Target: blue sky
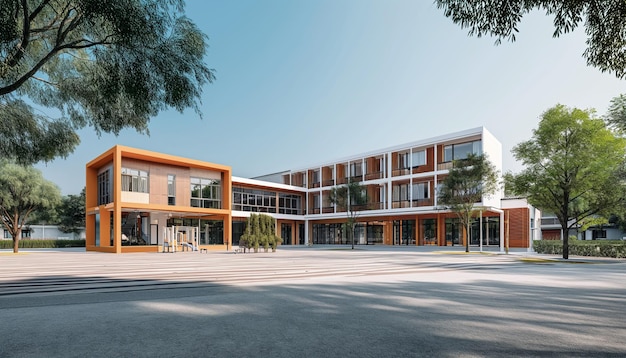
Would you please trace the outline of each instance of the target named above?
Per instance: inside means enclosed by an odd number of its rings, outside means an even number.
[[[538,12],[527,15],[520,26],[516,42],[494,46],[494,39],[469,37],[466,30],[454,24],[431,1],[417,0],[262,0],[187,0],[186,13],[209,38],[210,48],[205,62],[216,71],[217,81],[205,87],[202,99],[202,120],[191,109],[182,114],[169,110],[151,120],[149,137],[127,129],[118,136],[104,134],[99,138],[91,127],[80,130],[81,144],[69,158],[37,165],[48,179],[56,183],[65,195],[79,193],[85,183],[85,163],[116,144],[120,144],[232,166],[234,176],[249,177],[315,164],[363,152],[485,125],[502,143],[504,170],[516,172],[522,168],[509,152],[514,145],[530,138],[542,112],[558,103],[577,108],[594,108],[603,115],[612,98],[626,91],[625,82],[587,65],[582,57],[585,45],[584,27],[556,39],[552,38],[552,18]]]

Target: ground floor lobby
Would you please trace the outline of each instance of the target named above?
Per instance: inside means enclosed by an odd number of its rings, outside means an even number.
[[[87,242],[87,251],[122,252],[160,252],[172,250],[229,250],[233,247],[238,247],[240,239],[245,230],[247,218],[224,215],[203,216],[196,213],[171,213],[154,211],[126,210],[120,213],[119,234],[116,236],[113,212],[93,215],[94,223],[92,229],[96,233],[93,242]],[[469,233],[466,233],[458,218],[453,213],[436,213],[436,214],[377,217],[358,217],[354,229],[354,245],[416,246],[464,246],[468,237],[470,246],[514,247],[525,248],[529,247],[530,239],[525,233],[511,228],[508,217],[499,213],[484,213],[473,219]],[[346,217],[322,220],[276,219],[276,235],[282,238],[282,245],[351,245],[346,224]]]

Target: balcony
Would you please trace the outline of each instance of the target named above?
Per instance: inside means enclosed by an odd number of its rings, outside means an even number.
[[[392,203],[392,207],[393,209],[404,208],[409,208],[410,206],[410,201],[406,200],[401,200],[403,201],[393,201]]]
[[[322,182],[322,186],[326,187],[327,186],[333,186],[335,183],[336,182],[332,179],[328,179],[330,180],[325,180]]]
[[[322,213],[326,214],[330,213],[334,213],[334,207],[332,206],[326,206],[328,207],[323,207],[322,209]]]
[[[384,177],[384,172],[382,171],[377,171],[379,172],[375,172],[367,173],[365,176],[365,180],[373,180],[380,179]]]
[[[337,185],[345,184],[348,183],[348,178],[344,177],[339,177],[341,178],[337,178]]]
[[[392,172],[392,176],[401,176],[410,174],[410,170],[407,168],[401,168],[397,169],[394,169]]]
[[[413,207],[432,206],[434,205],[434,200],[431,198],[426,198],[422,199],[417,199],[413,200]]]
[[[444,163],[440,163],[437,165],[437,169],[440,170],[448,170],[452,168],[453,166],[453,162],[446,162]]]
[[[351,210],[354,211],[378,210],[383,209],[384,209],[385,203],[381,202],[377,202],[375,203],[370,203],[362,205],[355,205],[351,206]]]

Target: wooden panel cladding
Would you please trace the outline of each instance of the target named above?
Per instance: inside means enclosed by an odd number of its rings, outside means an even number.
[[[561,240],[561,230],[559,229],[552,229],[548,230],[542,230],[542,240]]]
[[[525,208],[518,208],[514,209],[505,209],[505,222],[508,226],[508,228],[505,227],[505,236],[508,231],[509,239],[509,247],[518,248],[524,248],[529,246],[530,214],[529,209]]]
[[[322,167],[322,186],[330,186],[334,185],[334,177],[333,179],[334,166],[324,166],[326,167]]]
[[[304,187],[305,179],[305,173],[303,172],[299,172],[297,173],[292,173],[291,178],[291,185],[300,187]]]
[[[340,163],[336,165],[336,184],[343,184],[347,183],[347,163]]]

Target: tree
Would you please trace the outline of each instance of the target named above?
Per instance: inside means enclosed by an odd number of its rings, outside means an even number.
[[[483,198],[492,195],[498,188],[498,174],[495,168],[484,154],[478,155],[474,154],[470,154],[464,159],[453,161],[453,167],[449,170],[448,175],[443,179],[439,188],[438,201],[446,208],[454,212],[460,220],[465,232],[466,236],[465,244],[466,252],[469,252],[469,239],[470,234],[471,220],[479,210],[475,205],[483,200]]]
[[[27,223],[29,216],[33,211],[38,210],[44,211],[59,204],[60,200],[60,192],[57,186],[53,183],[44,179],[40,171],[32,167],[27,167],[12,163],[2,160],[0,163],[0,219],[13,238],[13,252],[18,253],[18,243],[21,236],[22,227]]]
[[[202,62],[207,49],[207,39],[191,20],[184,17],[184,0],[1,0],[0,5],[0,148],[0,156],[28,164],[70,154],[79,142],[76,129],[92,125],[97,133],[107,132],[117,134],[124,128],[133,128],[142,133],[148,133],[148,120],[164,109],[173,108],[181,112],[187,108],[193,108],[199,114],[199,100],[203,85],[214,80],[214,73]],[[35,114],[34,105],[57,109],[60,117],[52,118]]]
[[[274,234],[276,226],[275,219],[269,215],[251,213],[247,221],[246,227],[243,234],[240,239],[240,245],[244,245],[248,249],[254,248],[254,251],[257,252],[260,245],[262,245],[267,253],[270,246],[275,251],[277,245],[281,243],[282,239]]]
[[[613,72],[618,78],[622,79],[626,77],[626,7],[621,0],[576,1],[568,0],[479,0],[475,1],[457,0],[435,0],[437,7],[444,10],[444,15],[463,28],[469,28],[469,35],[478,37],[489,35],[497,37],[496,44],[500,44],[503,38],[513,42],[518,31],[518,25],[524,15],[534,10],[544,11],[548,15],[554,15],[554,25],[555,29],[552,36],[556,37],[571,32],[583,22],[588,37],[586,42],[588,46],[583,55],[589,65],[597,68],[604,72]]]
[[[566,107],[562,105],[557,105],[543,113],[537,129],[534,129],[532,138],[515,146],[513,152],[516,159],[522,161],[525,168],[522,172],[514,176],[511,181],[514,190],[517,194],[526,196],[530,204],[543,210],[554,213],[558,219],[561,227],[563,240],[563,258],[568,259],[569,239],[568,230],[575,225],[583,223],[593,216],[607,216],[622,205],[626,194],[623,183],[625,178],[624,159],[626,152],[626,140],[617,136],[608,129],[604,121],[593,117],[593,111]]]
[[[609,126],[615,129],[623,134],[626,133],[626,97],[624,94],[620,94],[620,95],[612,99],[605,119]]]
[[[59,221],[59,228],[62,232],[75,234],[79,234],[85,227],[86,208],[85,195],[85,189],[84,187],[79,195],[69,195],[62,198],[62,201],[58,211]]]
[[[368,198],[364,187],[356,181],[351,181],[345,185],[333,187],[330,192],[329,198],[329,202],[337,206],[341,210],[346,212],[347,218],[346,227],[347,237],[351,244],[352,249],[354,249],[354,230],[357,220],[359,212],[368,202]]]

